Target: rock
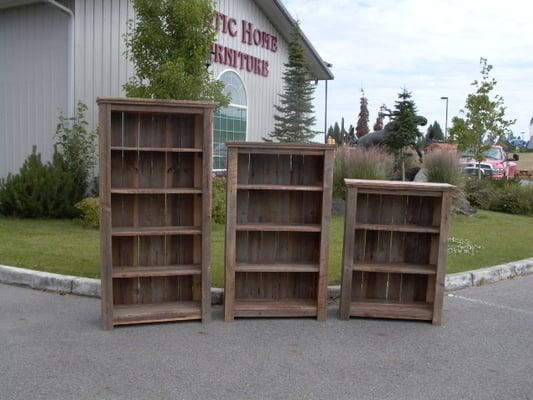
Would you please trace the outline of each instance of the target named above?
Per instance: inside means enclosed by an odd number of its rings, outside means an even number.
[[[428,181],[427,177],[427,173],[425,168],[421,168],[417,173],[413,181],[416,182],[426,182]]]
[[[471,205],[463,192],[459,192],[458,194],[454,195],[452,212],[454,216],[455,215],[471,216],[478,211],[473,207]]]
[[[406,181],[413,181],[420,169],[420,167],[414,167],[406,169],[405,174]],[[396,181],[400,181],[402,180],[401,171],[395,171],[393,175],[391,180]]]

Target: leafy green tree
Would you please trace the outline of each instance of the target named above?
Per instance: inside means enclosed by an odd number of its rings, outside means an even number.
[[[314,115],[313,96],[315,88],[310,78],[310,71],[306,61],[303,48],[300,42],[300,30],[298,25],[296,24],[292,31],[289,47],[289,61],[284,65],[285,69],[283,75],[284,91],[280,96],[280,105],[276,106],[275,125],[274,131],[270,135],[270,140],[274,140],[280,142],[289,142],[298,143],[309,142],[314,138],[315,132],[311,129],[315,123],[316,119]]]
[[[398,95],[399,100],[396,101],[395,108],[391,115],[391,123],[387,125],[391,134],[385,135],[384,141],[387,148],[394,154],[398,164],[400,165],[402,176],[402,180],[405,180],[405,148],[416,144],[422,136],[418,129],[417,118],[417,108],[412,98],[412,94],[404,88]]]
[[[481,81],[475,80],[472,84],[476,89],[474,93],[468,95],[466,100],[465,107],[461,112],[461,117],[456,116],[452,120],[453,125],[449,131],[450,140],[454,143],[457,143],[460,150],[469,152],[479,165],[484,158],[484,154],[493,144],[503,142],[510,132],[510,127],[517,121],[505,119],[505,113],[506,109],[503,97],[499,95],[493,95],[492,93],[497,84],[496,80],[489,75],[493,66],[487,63],[487,59],[481,57],[480,61],[482,78]],[[479,172],[479,177],[481,177],[481,168],[478,168]]]
[[[128,97],[214,101],[226,107],[230,100],[223,94],[223,83],[212,79],[207,67],[211,61],[211,50],[216,37],[216,31],[213,23],[214,11],[213,0],[134,0],[133,4],[136,14],[135,24],[131,21],[132,30],[127,39],[129,57],[135,63],[135,75],[123,86]]]
[[[358,118],[357,125],[355,129],[357,137],[358,139],[364,136],[369,133],[369,128],[368,124],[369,120],[368,100],[365,96],[363,88],[361,89],[360,110]]]
[[[439,123],[436,120],[433,124],[428,127],[425,139],[428,144],[435,141],[443,141],[444,139],[444,135]]]
[[[94,168],[96,164],[96,148],[97,132],[89,129],[88,123],[85,118],[85,113],[88,107],[80,101],[77,106],[75,117],[67,118],[61,112],[55,134],[57,150],[63,157],[65,165],[74,180],[76,191],[72,200],[72,205],[81,200],[88,192],[91,178],[94,172]]]

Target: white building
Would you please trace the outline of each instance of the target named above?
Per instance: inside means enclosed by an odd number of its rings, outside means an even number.
[[[71,115],[78,100],[89,106],[87,118],[92,128],[97,120],[96,98],[100,96],[123,96],[122,86],[133,73],[133,65],[126,59],[124,35],[128,33],[128,21],[134,18],[131,0],[0,0],[0,177],[16,172],[35,144],[45,160],[50,159],[53,151],[54,134],[60,109]],[[225,162],[222,143],[227,140],[259,140],[273,130],[274,106],[282,89],[283,65],[288,59],[288,40],[294,21],[279,0],[218,0],[216,5],[219,34],[215,44],[211,70],[215,78],[222,80],[233,96],[231,107],[218,111],[215,121],[215,167],[223,169]],[[313,76],[316,80],[328,80],[334,77],[311,44],[302,33],[302,40]]]

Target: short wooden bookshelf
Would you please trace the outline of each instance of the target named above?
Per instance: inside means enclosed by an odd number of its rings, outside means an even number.
[[[102,291],[102,314],[104,329],[111,329],[116,325],[187,320],[208,320],[210,315],[210,260],[212,133],[213,103],[114,98],[99,98],[100,134],[101,269]]]
[[[437,325],[441,323],[445,275],[447,263],[447,246],[452,185],[442,184],[356,180],[346,179],[347,191],[340,310],[340,319],[347,319],[351,316],[364,317],[428,320]]]
[[[292,145],[291,144],[249,143],[228,143],[226,248],[225,253],[225,320],[230,321],[237,317],[286,317],[307,316],[324,320],[326,315],[329,242],[332,188],[333,158],[334,147],[325,145]]]

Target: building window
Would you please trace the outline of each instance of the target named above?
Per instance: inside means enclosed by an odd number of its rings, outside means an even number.
[[[226,164],[227,158],[225,141],[245,141],[247,129],[247,97],[244,85],[238,74],[233,71],[229,70],[221,74],[219,78],[225,85],[225,92],[230,98],[230,105],[224,108],[220,108],[214,115],[214,131],[213,166],[215,170],[226,169]]]

